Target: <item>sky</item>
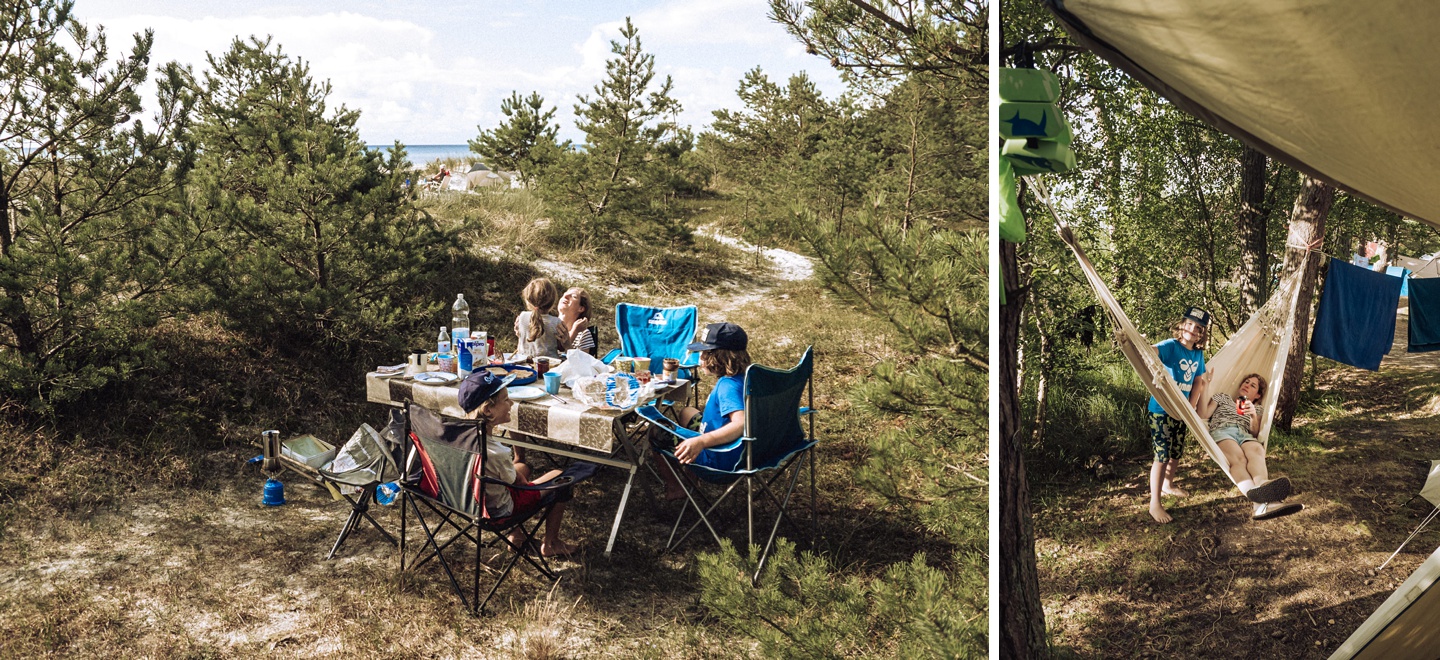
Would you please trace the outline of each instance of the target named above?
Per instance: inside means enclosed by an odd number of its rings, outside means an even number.
[[[74,13],[84,24],[104,27],[113,52],[130,47],[132,34],[153,29],[152,66],[172,60],[191,65],[197,74],[206,68],[206,53],[222,54],[236,37],[271,35],[286,53],[307,60],[314,78],[331,81],[331,103],[360,110],[360,137],[369,144],[461,144],[501,122],[500,103],[513,91],[541,93],[548,107],[556,107],[562,138],[584,141],[573,120],[577,94],[589,94],[603,78],[610,45],[628,15],[637,27],[644,51],[655,55],[657,80],[668,74],[674,81],[673,96],[683,104],[680,120],[698,131],[710,123],[714,109],[741,107],[735,91],[744,72],[759,65],[771,79],[783,84],[792,74],[805,71],[828,98],[838,96],[845,89],[837,73],[768,19],[766,0],[654,1],[626,0],[496,0],[481,2],[339,1],[335,0],[277,3],[259,1],[77,0]]]

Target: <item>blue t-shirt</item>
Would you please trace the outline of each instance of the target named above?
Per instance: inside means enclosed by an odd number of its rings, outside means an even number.
[[[1172,379],[1177,385],[1182,394],[1189,397],[1195,378],[1206,372],[1203,351],[1198,349],[1188,349],[1177,339],[1168,339],[1155,345],[1161,361],[1169,372]],[[1168,413],[1153,396],[1149,399],[1148,410],[1155,414]]]
[[[744,377],[737,375],[719,378],[704,406],[701,429],[702,433],[721,428],[727,424],[731,414],[744,410]],[[695,459],[696,464],[719,470],[734,470],[743,456],[743,452],[737,448],[724,453],[713,448],[704,450]]]

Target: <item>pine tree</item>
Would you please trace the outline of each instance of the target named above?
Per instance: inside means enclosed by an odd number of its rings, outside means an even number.
[[[354,337],[373,335],[441,303],[417,299],[419,281],[436,268],[452,242],[414,208],[404,183],[404,150],[397,145],[386,157],[366,149],[355,128],[358,114],[343,107],[328,111],[329,84],[314,82],[305,63],[291,58],[269,42],[236,40],[226,54],[209,57],[196,132],[200,149],[191,194],[194,215],[210,240],[203,277],[212,294],[211,304],[222,311],[233,326],[274,342],[300,346],[347,345]]]
[[[132,341],[134,329],[156,322],[158,314],[152,306],[173,283],[173,268],[186,251],[163,243],[164,207],[185,160],[181,142],[191,101],[186,91],[186,72],[174,64],[164,66],[156,86],[158,102],[153,129],[136,116],[143,110],[140,89],[147,78],[152,34],[136,35],[132,49],[113,60],[103,29],[90,29],[71,17],[72,2],[25,0],[0,5],[0,151],[0,351],[0,376],[9,395],[22,397],[35,409],[97,387],[134,367],[143,345]]]
[[[557,143],[558,124],[551,124],[557,109],[544,110],[544,99],[536,92],[523,99],[514,91],[511,96],[502,102],[501,112],[507,118],[493,130],[481,129],[477,138],[468,142],[471,151],[481,156],[493,169],[515,171],[526,185],[531,185],[536,174],[559,158],[559,152],[569,148],[569,142]]]
[[[656,86],[654,56],[643,51],[637,30],[628,18],[620,33],[624,41],[611,41],[612,58],[606,62],[607,77],[593,89],[594,96],[581,95],[575,109],[577,125],[587,136],[581,151],[565,151],[541,179],[540,191],[560,220],[555,226],[558,236],[577,242],[610,243],[625,234],[635,234],[652,241],[657,230],[661,236],[680,237],[686,230],[674,217],[673,188],[653,185],[669,186],[663,172],[667,160],[673,162],[690,149],[692,136],[675,122],[681,106],[671,95],[673,84],[668,76]]]
[[[897,422],[866,437],[868,458],[854,476],[871,496],[918,520],[947,550],[933,555],[920,554],[871,576],[839,571],[833,558],[784,550],[775,554],[758,588],[736,578],[750,559],[730,548],[701,562],[702,606],[739,629],[753,632],[767,655],[802,657],[899,654],[929,658],[985,654],[987,600],[988,274],[985,134],[983,24],[984,8],[960,3],[927,4],[924,12],[907,3],[872,4],[839,0],[775,1],[771,12],[805,44],[865,83],[866,96],[838,99],[812,131],[796,131],[792,111],[774,112],[783,95],[752,77],[741,88],[757,90],[749,113],[720,116],[712,142],[756,161],[730,165],[749,181],[784,181],[768,203],[789,208],[786,236],[806,246],[819,262],[818,274],[832,294],[888,323],[904,358],[881,362],[850,396],[859,408]],[[801,132],[803,147],[786,145],[785,136]],[[946,53],[955,59],[933,60],[932,53]],[[781,119],[771,126],[760,117]]]

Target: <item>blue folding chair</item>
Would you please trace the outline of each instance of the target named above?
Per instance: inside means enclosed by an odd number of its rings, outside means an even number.
[[[609,365],[617,356],[644,357],[651,359],[651,370],[658,372],[665,357],[680,360],[679,376],[690,380],[695,404],[699,402],[699,393],[695,376],[696,368],[699,364],[699,355],[686,350],[686,346],[693,341],[697,333],[698,313],[696,306],[661,308],[619,303],[616,308],[616,327],[621,346],[609,352],[601,361]]]
[[[735,469],[721,470],[699,465],[682,466],[675,457],[672,447],[655,447],[665,458],[664,462],[685,492],[686,499],[667,543],[667,551],[675,549],[702,523],[719,543],[721,536],[710,514],[744,482],[747,504],[747,539],[752,546],[755,541],[754,523],[756,494],[764,493],[777,508],[776,518],[759,558],[751,583],[758,581],[782,520],[788,520],[787,509],[799,477],[801,459],[806,459],[810,474],[811,534],[813,540],[815,513],[813,386],[813,351],[808,347],[798,365],[786,371],[753,364],[746,370],[744,382],[745,429],[742,437],[731,443],[709,449],[735,459]],[[636,411],[656,427],[670,433],[678,442],[699,435],[694,431],[680,426],[653,406],[645,406]],[[684,467],[704,482],[729,485],[713,502],[679,473]],[[693,509],[700,516],[677,540],[676,535],[687,512]],[[789,470],[789,478],[781,498],[772,488]],[[802,396],[807,396],[804,407],[800,406]],[[801,418],[809,423],[802,428]]]

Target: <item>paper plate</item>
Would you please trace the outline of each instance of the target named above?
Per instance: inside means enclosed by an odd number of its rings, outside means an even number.
[[[414,382],[432,385],[441,385],[450,384],[459,380],[457,374],[446,372],[425,372],[414,375]]]
[[[530,386],[513,386],[508,388],[508,392],[511,399],[523,401],[535,399],[547,396],[546,391],[542,388]]]

